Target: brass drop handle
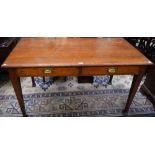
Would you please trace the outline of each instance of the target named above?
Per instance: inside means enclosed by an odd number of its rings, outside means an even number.
[[[53,72],[53,68],[45,68],[44,71],[45,74],[49,74]]]
[[[108,70],[109,73],[116,73],[117,72],[117,68],[115,67],[109,67]]]

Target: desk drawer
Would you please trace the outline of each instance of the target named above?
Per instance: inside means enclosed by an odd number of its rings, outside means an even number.
[[[135,74],[135,75],[140,73],[142,68],[141,67],[141,66],[109,66],[104,67],[56,67],[38,68],[20,68],[16,69],[17,75],[20,76],[85,76],[102,75],[115,75],[132,74],[130,75]]]
[[[48,67],[46,68],[20,68],[16,69],[17,75],[20,76],[77,76],[79,72],[78,68],[76,67]]]
[[[83,67],[81,73],[81,75],[85,76],[96,75],[112,75],[127,74],[136,74],[140,73],[141,68],[138,66],[108,66],[110,67],[106,66],[108,67]]]

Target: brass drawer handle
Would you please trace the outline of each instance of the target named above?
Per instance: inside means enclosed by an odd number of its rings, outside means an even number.
[[[44,71],[45,74],[49,74],[53,72],[53,68],[45,68]]]
[[[110,67],[109,69],[108,67],[108,72],[111,73],[116,73],[117,72],[117,68],[115,67]]]

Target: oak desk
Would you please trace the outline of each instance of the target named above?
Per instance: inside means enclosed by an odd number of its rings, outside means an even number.
[[[22,38],[15,48],[11,53],[3,64],[2,67],[7,69],[9,72],[11,81],[15,91],[23,116],[26,116],[25,106],[24,104],[20,81],[20,77],[33,76],[82,76],[105,75],[112,75],[129,74],[134,75],[133,81],[125,108],[123,112],[128,112],[129,109],[136,92],[143,76],[147,68],[147,66],[152,64],[148,59],[141,54],[138,50],[131,46],[128,42],[121,38]]]

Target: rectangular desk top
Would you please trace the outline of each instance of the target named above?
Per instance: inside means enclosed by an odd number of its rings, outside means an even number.
[[[142,54],[135,48],[122,38],[22,38],[3,64],[2,66],[3,68],[26,67],[48,67],[53,66],[57,67],[57,66],[61,67],[76,66],[113,66],[118,65],[122,66],[127,65],[149,65],[153,64]]]

